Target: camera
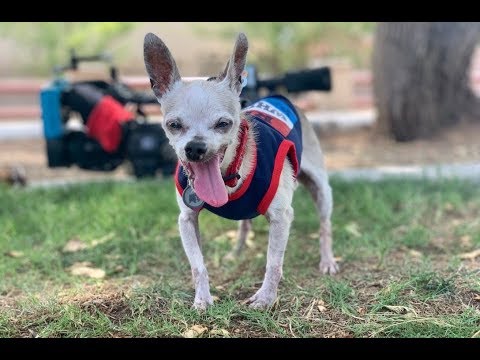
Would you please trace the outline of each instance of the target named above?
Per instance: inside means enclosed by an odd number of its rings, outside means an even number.
[[[149,122],[141,108],[143,104],[159,104],[153,95],[134,91],[124,84],[118,81],[117,70],[113,65],[110,69],[110,82],[99,80],[70,82],[59,76],[66,70],[77,70],[79,63],[83,61],[109,61],[108,57],[101,55],[86,57],[78,57],[72,50],[70,64],[55,69],[55,79],[40,91],[40,100],[44,134],[49,167],[68,167],[75,165],[83,169],[99,171],[112,171],[125,162],[129,162],[136,178],[156,175],[157,171],[167,176],[173,174],[176,166],[177,159],[160,124]],[[78,114],[81,119],[81,125],[71,126],[72,113]],[[125,106],[128,102],[135,105],[135,112],[128,111]]]
[[[54,79],[40,91],[40,101],[44,134],[49,167],[68,167],[75,165],[83,169],[99,171],[112,171],[125,162],[129,162],[136,178],[155,176],[159,171],[165,176],[173,175],[176,167],[177,158],[167,139],[161,124],[149,122],[141,106],[145,104],[159,104],[152,92],[145,93],[134,91],[125,84],[119,81],[116,66],[110,65],[110,81],[97,80],[70,82],[61,76],[65,70],[77,70],[79,62],[90,61],[111,61],[110,57],[102,54],[88,57],[78,57],[72,49],[69,64],[54,68]],[[242,109],[260,98],[261,90],[270,93],[282,90],[291,93],[313,90],[330,91],[331,87],[330,69],[326,67],[288,72],[280,77],[265,79],[258,79],[256,67],[248,64],[246,83],[240,96]],[[81,123],[74,126],[70,124],[73,112],[81,117]],[[135,104],[135,113],[126,109],[126,104]]]

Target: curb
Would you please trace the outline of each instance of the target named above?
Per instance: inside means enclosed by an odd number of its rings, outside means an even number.
[[[383,166],[375,168],[355,168],[329,172],[329,177],[346,181],[352,181],[363,180],[371,182],[376,182],[391,179],[420,180],[439,181],[449,179],[467,180],[480,183],[480,163],[463,163],[459,164],[444,164],[421,166]],[[33,181],[28,183],[27,188],[31,189],[38,188],[63,187],[67,187],[72,185],[108,182],[122,182],[131,183],[135,182],[135,178],[131,176],[121,178],[107,177],[103,178],[87,179],[82,180],[68,179],[42,180]]]
[[[325,111],[307,112],[306,115],[311,122],[315,131],[325,132],[332,131],[348,131],[371,126],[375,123],[376,112],[372,109],[368,110],[348,111]],[[24,120],[15,120],[2,120],[0,123],[0,140],[13,140],[20,139],[43,138],[43,125],[40,119],[36,120],[32,119]],[[152,121],[159,116],[151,116]]]
[[[480,182],[480,163],[474,163],[448,164],[441,164],[421,166],[382,166],[374,168],[363,168],[347,169],[339,171],[335,171],[329,172],[329,176],[341,179],[347,181],[364,180],[374,182],[388,179],[423,180],[431,180],[435,181],[449,179],[470,180],[476,182]]]

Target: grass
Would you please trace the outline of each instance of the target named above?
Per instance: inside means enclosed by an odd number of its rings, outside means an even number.
[[[0,187],[0,337],[180,337],[189,333],[203,337],[480,337],[480,302],[479,257],[464,261],[459,255],[480,248],[480,189],[476,185],[461,181],[429,182],[418,181],[348,182],[332,179],[335,203],[333,218],[334,246],[336,255],[341,257],[342,273],[333,277],[318,276],[318,241],[315,237],[318,224],[312,202],[303,188],[299,188],[294,200],[295,218],[285,258],[284,274],[277,301],[270,311],[251,310],[241,302],[260,287],[265,265],[268,225],[264,218],[254,219],[255,237],[241,257],[233,262],[224,258],[234,244],[229,231],[236,228],[236,224],[203,211],[200,218],[205,254],[215,305],[202,314],[192,309],[193,293],[188,262],[182,248],[177,228],[177,209],[171,180],[155,180],[132,183],[108,183],[81,185],[64,188],[25,190]],[[98,279],[71,274],[70,266],[87,261],[86,267],[104,269],[105,277]],[[64,245],[74,238],[87,246],[74,252],[63,252]]]

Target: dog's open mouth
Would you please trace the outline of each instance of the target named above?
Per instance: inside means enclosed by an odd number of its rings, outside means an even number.
[[[194,190],[198,197],[210,205],[216,207],[222,206],[228,202],[228,193],[221,173],[220,166],[221,162],[225,153],[221,152],[206,160],[208,161],[196,162],[189,162],[185,165],[190,175],[190,177],[193,181]]]

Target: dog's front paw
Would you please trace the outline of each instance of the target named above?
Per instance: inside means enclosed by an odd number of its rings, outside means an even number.
[[[196,295],[195,298],[193,306],[194,309],[201,311],[206,310],[207,307],[211,305],[213,305],[213,299],[211,295],[209,294],[208,294],[204,296]]]
[[[322,259],[320,262],[319,268],[322,274],[328,274],[332,275],[337,273],[339,270],[339,266],[333,258],[329,259]]]
[[[253,296],[248,299],[249,306],[250,308],[259,309],[265,309],[271,307],[274,303],[276,299],[277,296],[276,292],[259,289]]]

